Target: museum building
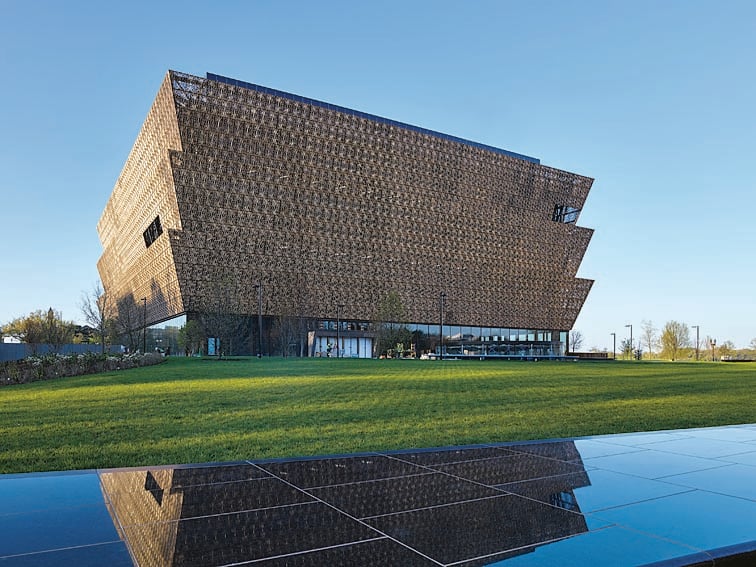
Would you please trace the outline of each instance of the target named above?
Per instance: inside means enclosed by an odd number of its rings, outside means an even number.
[[[106,292],[118,302],[119,318],[147,327],[182,317],[199,322],[207,338],[230,354],[291,354],[317,356],[371,357],[386,326],[405,328],[412,336],[405,353],[473,357],[562,357],[568,351],[567,338],[594,281],[576,277],[593,230],[576,225],[593,179],[542,165],[538,159],[369,114],[209,73],[204,77],[168,71],[96,227],[104,250],[97,266]]]

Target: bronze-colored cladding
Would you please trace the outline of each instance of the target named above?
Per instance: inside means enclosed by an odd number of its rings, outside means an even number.
[[[575,277],[593,230],[552,220],[556,204],[581,209],[592,184],[591,179],[430,133],[270,92],[169,71],[98,225],[105,252],[98,265],[105,287],[120,296],[148,297],[148,323],[179,314],[211,309],[219,286],[232,286],[233,310],[241,314],[257,314],[256,282],[264,282],[264,315],[292,314],[333,319],[337,304],[343,304],[342,319],[372,320],[380,298],[394,289],[403,300],[409,321],[431,323],[438,320],[439,294],[446,292],[447,324],[570,330],[593,282]],[[164,233],[147,249],[143,233],[159,214]]]
[[[141,307],[141,298],[148,298],[147,322],[161,320],[183,312],[184,308],[174,265],[174,256],[166,233],[147,248],[142,234],[159,215],[163,226],[174,230],[181,229],[169,150],[182,150],[170,78],[166,77],[139,134],[98,224],[98,231],[104,251],[98,263],[98,269],[105,289],[119,300],[124,299]]]

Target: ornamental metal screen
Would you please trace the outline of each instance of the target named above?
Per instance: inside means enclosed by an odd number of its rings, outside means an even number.
[[[333,318],[338,304],[343,319],[371,321],[380,300],[392,291],[400,295],[408,322],[427,323],[438,321],[439,294],[445,293],[448,324],[570,330],[594,282],[575,277],[593,231],[575,224],[592,184],[592,179],[541,165],[537,159],[251,84],[211,75],[209,79],[172,71],[167,74],[97,226],[104,250],[98,266],[105,288],[128,304],[146,298],[148,324],[180,314],[217,311],[222,297],[224,310],[241,315],[258,314],[257,284],[264,284],[263,316],[294,315],[316,319]],[[157,218],[163,230],[146,246],[146,233]]]

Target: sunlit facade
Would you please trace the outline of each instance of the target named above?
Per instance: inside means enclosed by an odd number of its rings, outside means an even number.
[[[396,293],[403,307],[402,323],[413,333],[412,345],[406,349],[414,355],[438,353],[441,341],[448,355],[524,357],[564,355],[567,337],[593,283],[576,275],[593,231],[576,225],[593,180],[542,165],[538,159],[299,96],[215,75],[200,77],[172,71],[167,74],[97,226],[104,251],[98,266],[105,289],[136,310],[148,325],[184,315],[209,325],[210,314],[230,314],[247,319],[236,326],[233,351],[341,356],[373,356],[377,317],[382,299]]]

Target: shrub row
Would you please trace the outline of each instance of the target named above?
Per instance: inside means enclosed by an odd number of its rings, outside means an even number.
[[[21,360],[0,363],[0,386],[28,383],[34,381],[96,373],[133,368],[157,364],[164,361],[164,357],[158,353],[112,354],[101,354],[89,352],[82,354],[73,354],[69,355],[51,354],[40,356],[31,356]]]

